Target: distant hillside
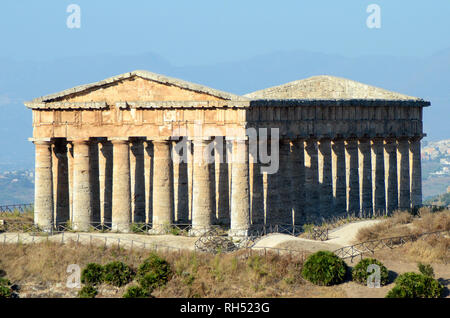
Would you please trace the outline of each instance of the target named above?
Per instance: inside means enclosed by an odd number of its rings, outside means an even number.
[[[447,193],[435,196],[432,197],[424,202],[426,204],[441,206],[450,206],[450,192],[447,192]]]
[[[34,172],[30,170],[18,170],[14,171],[9,171],[0,173],[0,205],[17,204],[22,204],[33,203],[34,199]]]
[[[426,200],[433,196],[440,194],[445,193],[450,185],[450,139],[434,142],[428,142],[424,141],[422,145],[422,169],[423,191],[423,198]]]

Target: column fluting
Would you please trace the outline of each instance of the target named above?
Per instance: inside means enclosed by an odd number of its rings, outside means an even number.
[[[114,139],[112,140],[113,148],[113,176],[112,199],[112,230],[119,232],[129,232],[131,223],[131,194],[130,171],[129,140]]]
[[[53,199],[53,183],[52,160],[51,142],[45,141],[34,141],[35,147],[35,189],[34,212],[34,223],[40,228],[45,231],[51,231],[53,227],[54,197]]]

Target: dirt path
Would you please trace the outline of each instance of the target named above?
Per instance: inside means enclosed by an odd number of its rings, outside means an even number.
[[[310,252],[315,252],[319,250],[328,250],[333,251],[341,247],[351,245],[354,243],[357,234],[360,229],[364,227],[371,226],[382,221],[380,220],[368,220],[366,221],[362,221],[346,224],[330,232],[329,235],[330,239],[326,241],[319,241],[296,237],[284,234],[270,234],[257,241],[253,248],[260,249],[264,247],[271,248],[283,248],[299,250],[304,250]]]
[[[0,244],[5,243],[17,243],[18,241],[30,244],[48,241],[53,242],[66,243],[71,241],[83,244],[90,244],[112,246],[119,246],[123,248],[145,248],[161,250],[176,250],[180,249],[187,250],[194,250],[195,248],[194,244],[197,239],[196,237],[192,237],[169,235],[149,235],[129,234],[107,233],[71,233],[67,232],[63,234],[58,234],[51,236],[33,236],[27,233],[0,233]]]

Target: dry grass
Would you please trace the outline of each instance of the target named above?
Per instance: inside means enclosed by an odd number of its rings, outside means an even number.
[[[417,217],[413,217],[410,213],[403,211],[396,212],[393,216],[371,227],[362,228],[357,235],[357,240],[360,242],[398,236],[413,235],[430,232],[446,230],[450,230],[450,210],[446,210],[438,212],[433,212],[428,208],[421,208]],[[403,248],[396,249],[398,258],[404,257],[412,261],[445,263],[450,263],[450,237],[443,235],[432,235],[432,236],[421,238],[416,241],[408,243]]]
[[[166,286],[155,291],[153,295],[159,297],[291,297],[303,292],[302,287],[305,283],[300,275],[302,264],[302,260],[293,256],[269,254],[265,257],[256,255],[247,257],[240,252],[229,254],[214,255],[186,252],[179,253],[158,253],[169,261],[174,272],[173,278]],[[149,251],[139,250],[132,251],[115,248],[91,247],[73,244],[61,245],[54,243],[42,243],[33,245],[10,245],[0,246],[0,269],[4,270],[11,281],[20,285],[33,283],[40,284],[44,283],[49,286],[53,284],[65,284],[68,276],[66,269],[69,264],[78,264],[82,268],[90,262],[96,262],[102,264],[115,260],[123,261],[136,269],[141,262],[149,255]],[[126,289],[122,288],[120,293]]]
[[[23,212],[16,210],[12,212],[0,212],[0,220],[14,221],[29,222],[33,222],[34,218],[34,214],[33,209],[28,209]]]

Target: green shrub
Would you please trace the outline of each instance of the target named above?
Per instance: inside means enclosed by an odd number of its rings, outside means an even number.
[[[81,298],[95,298],[95,297],[98,293],[98,291],[91,285],[85,285],[87,286],[83,286],[81,290],[78,293],[78,297]]]
[[[8,279],[4,278],[0,278],[0,298],[12,298],[13,292],[11,285],[11,283]]]
[[[104,266],[103,275],[103,281],[114,286],[120,287],[129,283],[132,279],[134,275],[133,270],[129,266],[122,262],[118,261],[114,261],[109,263]]]
[[[150,296],[150,294],[148,290],[140,286],[130,286],[127,290],[123,295],[123,298],[146,298]]]
[[[85,284],[97,285],[102,283],[103,273],[104,269],[102,265],[95,263],[89,263],[83,270],[81,276],[81,282]]]
[[[434,278],[434,270],[432,266],[428,264],[426,264],[418,263],[417,265],[420,272],[422,274],[426,276]]]
[[[339,283],[343,281],[345,277],[347,270],[347,266],[344,261],[337,256],[333,253],[328,251],[319,251],[309,256],[303,266],[302,275],[304,278],[317,285],[327,286]]]
[[[375,259],[371,258],[365,258],[360,261],[352,270],[352,280],[359,283],[363,284],[367,284],[367,278],[375,272],[373,271],[369,273],[367,270],[368,266],[372,264],[378,265],[380,268],[380,285],[386,285],[389,279],[388,275],[388,271],[386,267],[379,261]]]
[[[169,263],[164,259],[155,254],[151,254],[139,267],[137,271],[137,275],[138,281],[142,287],[150,291],[151,291],[155,288],[165,285],[169,281],[172,271]]]
[[[441,297],[443,290],[443,286],[436,280],[429,276],[424,275],[411,272],[409,272],[398,276],[395,281],[396,285],[392,290],[390,290],[386,296],[386,298],[437,298]]]

